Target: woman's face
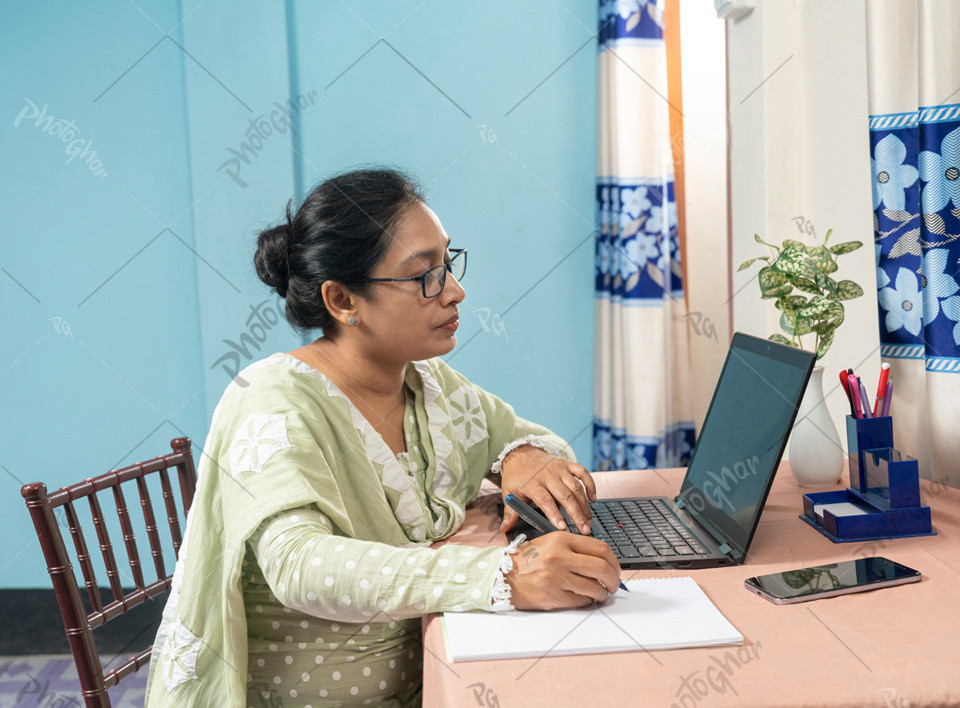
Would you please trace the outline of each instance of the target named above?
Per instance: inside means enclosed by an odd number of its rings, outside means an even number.
[[[424,298],[420,281],[370,283],[369,296],[360,300],[357,316],[360,320],[371,355],[382,361],[403,363],[436,357],[448,353],[455,347],[458,322],[458,305],[465,298],[465,291],[451,274],[447,272],[444,289],[437,297]],[[406,208],[393,230],[393,239],[384,258],[368,277],[375,278],[402,278],[419,276],[429,269],[450,262],[450,240],[435,213],[425,204],[417,202]]]

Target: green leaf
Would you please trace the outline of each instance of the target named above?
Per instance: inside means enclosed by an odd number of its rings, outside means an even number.
[[[796,316],[800,318],[820,319],[825,311],[829,308],[831,301],[821,295],[817,295],[810,300],[808,304],[797,311]]]
[[[821,288],[812,280],[806,277],[797,275],[788,277],[789,282],[795,287],[801,291],[817,295],[821,295]]]
[[[785,286],[793,290],[784,276],[774,271],[768,265],[759,271],[758,278],[762,298],[779,297],[782,295],[770,295],[775,291],[782,290]],[[789,292],[781,294],[789,294]]]
[[[841,303],[833,301],[824,312],[820,315],[821,323],[826,324],[832,324],[834,328],[838,327],[845,320],[845,311],[843,306]]]
[[[814,321],[809,319],[797,317],[788,313],[782,313],[780,321],[781,329],[791,335],[801,336],[814,331]]]
[[[764,261],[769,262],[768,257],[759,257],[750,259],[742,263],[738,268],[737,273],[745,269],[751,265],[755,262],[759,260],[763,260]]]
[[[832,229],[828,229],[824,239],[824,247],[827,244],[832,233]]]
[[[854,299],[863,295],[863,290],[857,283],[851,280],[843,280],[838,283],[836,292],[829,294],[828,297],[833,300],[847,300]]]
[[[807,302],[807,298],[803,296],[793,295],[794,296],[782,297],[776,301],[775,306],[782,311],[794,314],[796,310],[804,306]]]
[[[793,291],[793,287],[789,282],[784,284],[762,292],[761,297],[763,299],[778,299],[790,295]]]
[[[785,275],[799,275],[804,271],[806,258],[804,250],[793,248],[786,248],[780,255],[771,267],[776,271]]]
[[[814,332],[821,336],[835,330],[839,325],[837,321],[833,320],[822,320],[814,326]]]
[[[778,333],[769,336],[768,339],[777,343],[793,347],[796,347],[791,340],[784,336]]]
[[[816,281],[821,288],[826,291],[826,295],[830,296],[838,292],[838,282],[823,273],[818,273]]]
[[[816,355],[818,359],[822,358],[824,356],[831,345],[834,339],[835,330],[831,330],[820,336],[820,341],[816,350]]]
[[[822,261],[817,263],[817,267],[819,271],[827,274],[835,272],[839,269],[835,259],[831,258],[827,258]]]
[[[828,249],[822,246],[807,247],[806,252],[808,256],[807,262],[811,269],[823,273],[831,273],[836,271],[838,267],[835,258]]]
[[[783,249],[786,250],[790,249],[793,250],[798,250],[805,253],[807,247],[802,242],[791,239],[785,239],[783,243]]]
[[[768,246],[775,249],[779,252],[779,247],[773,245],[766,242],[761,239],[760,238],[758,234],[755,234],[755,238],[756,242],[760,243],[760,244]]]
[[[856,241],[851,241],[842,243],[829,247],[830,252],[837,255],[848,253],[856,250],[862,246],[862,242]]]

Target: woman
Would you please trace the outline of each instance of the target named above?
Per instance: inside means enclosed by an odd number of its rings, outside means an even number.
[[[419,705],[421,688],[420,616],[430,612],[574,607],[604,600],[619,583],[619,566],[606,544],[589,536],[553,533],[508,549],[428,545],[457,531],[485,475],[499,482],[503,491],[537,503],[558,527],[564,527],[557,505],[587,534],[595,486],[587,470],[573,462],[567,445],[548,430],[517,417],[510,406],[471,383],[437,358],[454,349],[467,252],[453,249],[439,221],[407,178],[391,170],[364,170],[340,175],[315,188],[295,216],[260,235],[254,261],[259,277],[286,299],[286,317],[298,331],[321,329],[324,335],[307,346],[251,364],[229,385],[215,411],[200,465],[198,490],[150,665],[146,706],[232,706]],[[500,530],[513,528],[517,516],[509,509]]]

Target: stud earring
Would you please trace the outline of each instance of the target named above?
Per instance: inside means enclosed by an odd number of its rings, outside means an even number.
[[[348,320],[348,324],[352,327],[356,326],[358,324],[358,320],[355,316],[351,316]]]

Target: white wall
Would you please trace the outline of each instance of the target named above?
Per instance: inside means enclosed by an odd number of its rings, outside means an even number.
[[[835,230],[830,243],[859,239],[865,247],[839,259],[838,279],[851,279],[862,285],[865,295],[844,303],[847,315],[828,354],[820,363],[825,367],[824,386],[827,403],[845,446],[843,417],[849,410],[836,372],[853,366],[871,392],[875,390],[880,364],[871,204],[864,7],[862,1],[804,0],[800,2],[760,3],[749,15],[727,22],[733,267],[745,260],[763,254],[766,249],[753,241],[754,233],[775,244],[787,237],[813,244],[814,239],[799,229],[794,217],[810,220],[820,241],[829,228]],[[733,328],[763,337],[778,331],[779,313],[770,301],[760,301],[756,266],[734,275]]]
[[[681,58],[683,101],[683,131],[687,277],[684,286],[687,293],[691,363],[691,403],[697,430],[701,426],[726,354],[731,335],[727,301],[729,297],[728,249],[729,241],[727,193],[727,140],[725,38],[725,23],[717,18],[710,4],[702,2],[681,3]]]

